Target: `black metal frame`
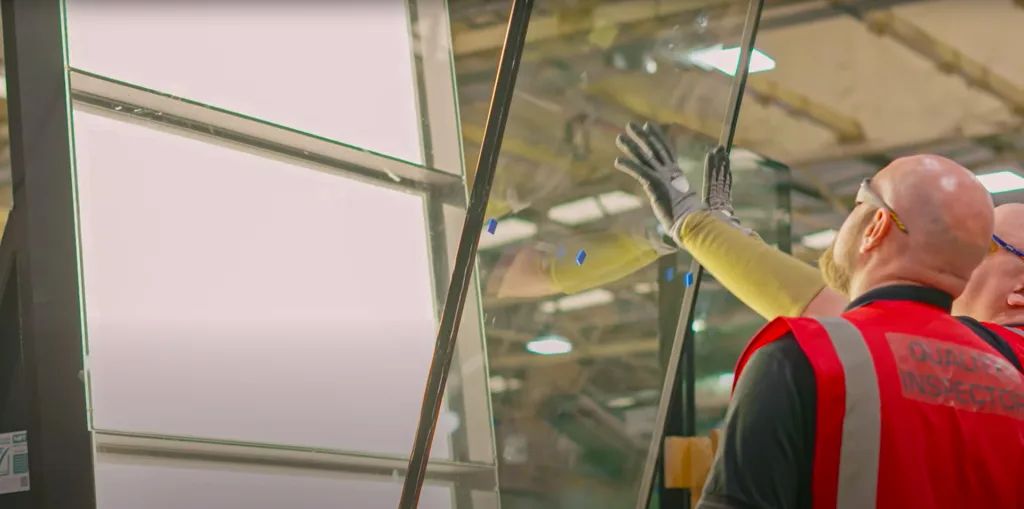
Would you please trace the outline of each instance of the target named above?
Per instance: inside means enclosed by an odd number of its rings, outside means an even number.
[[[773,160],[768,160],[762,164],[772,169],[776,176],[775,184],[776,188],[777,210],[786,211],[786,216],[776,220],[777,238],[777,248],[788,254],[792,254],[792,245],[793,241],[792,234],[792,173],[790,168],[786,165]]]
[[[484,135],[460,240],[455,257],[453,270],[441,315],[434,352],[428,374],[420,416],[398,509],[415,509],[418,505],[420,493],[425,479],[429,455],[449,372],[455,355],[456,340],[474,265],[505,128],[525,43],[534,0],[513,0],[504,44],[499,58],[497,74],[485,127]]]
[[[22,351],[20,310],[21,306],[14,248],[21,233],[21,221],[14,221],[9,217],[0,246],[0,433],[10,433],[28,429],[29,425],[26,404],[25,377]],[[28,494],[18,493],[6,496],[10,498],[22,497],[27,499]]]
[[[74,165],[69,124],[70,101],[63,36],[63,10],[61,0],[4,0],[0,3],[6,69],[14,207],[8,223],[14,234],[4,240],[4,250],[13,256],[20,298],[21,331],[20,344],[24,371],[31,491],[1,504],[8,509],[92,509],[96,508],[92,436],[88,427],[87,393],[83,377],[85,347],[77,235]]]
[[[678,252],[661,257],[658,262],[658,286],[659,360],[665,372],[671,363],[671,356],[674,337],[686,289],[684,278],[666,276],[667,273],[677,274],[685,257]],[[674,379],[665,425],[664,436],[693,436],[696,432],[695,372],[694,368],[695,359],[694,342],[688,337],[683,348],[682,367]],[[660,509],[671,509],[691,507],[691,491],[687,488],[677,488],[667,487],[664,475],[664,453],[658,460],[657,474],[660,479],[658,500]]]

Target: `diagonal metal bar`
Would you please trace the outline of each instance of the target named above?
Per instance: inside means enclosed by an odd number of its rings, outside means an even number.
[[[635,507],[637,509],[647,509],[649,505],[657,469],[662,452],[668,411],[676,381],[678,377],[686,334],[691,325],[695,303],[703,273],[703,267],[694,259],[691,263],[692,283],[686,290],[666,369],[653,431],[646,458]],[[750,60],[763,7],[764,0],[750,0],[745,22],[737,71],[733,84],[729,103],[718,144],[731,151],[749,71]],[[702,192],[702,197],[706,203],[710,193],[708,168],[705,168]]]
[[[510,109],[534,0],[513,0],[505,40],[501,53],[473,185],[452,274],[442,311],[413,446],[398,509],[416,509],[424,482],[432,443],[448,376],[454,356],[458,330],[473,269],[507,119]]]

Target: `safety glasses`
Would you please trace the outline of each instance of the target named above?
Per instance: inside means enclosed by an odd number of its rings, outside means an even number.
[[[855,202],[856,206],[865,203],[886,210],[898,229],[905,233],[909,233],[902,221],[892,209],[871,187],[871,179],[869,178],[863,181],[858,192]],[[995,235],[993,233],[990,248],[990,253],[995,253],[1001,248],[1007,251],[1020,259],[1024,259],[1024,253]]]
[[[871,178],[863,180],[855,200],[856,206],[864,203],[886,210],[896,226],[899,230],[907,234],[909,233],[900,218],[886,202],[871,188]]]
[[[1024,254],[1019,250],[1003,240],[997,236],[993,234],[992,237],[992,242],[990,248],[990,253],[995,253],[1001,248],[1005,250],[1019,258],[1024,259]]]

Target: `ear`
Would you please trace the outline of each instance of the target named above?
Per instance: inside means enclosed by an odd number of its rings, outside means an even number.
[[[1007,300],[1006,302],[1008,306],[1016,308],[1024,307],[1024,285],[1019,285],[1007,296]]]
[[[883,209],[878,209],[873,215],[869,223],[862,234],[859,249],[860,253],[866,253],[878,247],[889,232],[892,227],[892,221],[888,216],[888,212]]]

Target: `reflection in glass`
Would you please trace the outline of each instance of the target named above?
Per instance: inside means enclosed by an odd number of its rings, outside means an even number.
[[[640,21],[613,2],[596,2],[537,11],[533,18],[487,213],[497,224],[482,233],[479,264],[491,394],[497,434],[501,499],[504,508],[624,507],[633,504],[663,379],[659,355],[657,289],[661,275],[654,264],[661,255],[676,252],[673,241],[661,232],[639,187],[611,166],[618,153],[613,141],[627,121],[653,121],[665,126],[692,182],[699,185],[704,156],[722,130],[732,80],[728,65],[729,52],[742,29],[747,2],[726,3],[712,10],[689,10],[674,3]],[[478,152],[493,76],[494,58],[501,41],[503,11],[455,2],[451,6],[462,129],[467,155]],[[740,151],[736,154],[737,189],[764,187],[736,200],[742,217],[754,228],[776,230],[776,175],[772,170],[743,161],[761,157]],[[734,360],[737,339],[747,331],[732,324],[741,307],[734,300],[701,299],[704,349],[729,348]],[[718,395],[717,407],[706,409],[708,427],[722,416],[731,366],[721,361],[706,367],[714,381],[701,380],[700,388]],[[685,269],[666,277],[685,278]]]
[[[1024,20],[1024,11],[1012,3],[935,1],[899,3],[887,8],[864,9],[853,5],[838,11],[807,6],[793,13],[782,7],[766,7],[757,40],[759,49],[779,63],[773,71],[752,75],[747,87],[747,99],[741,112],[737,135],[757,141],[748,147],[791,165],[794,175],[794,254],[812,263],[829,242],[849,210],[860,182],[899,156],[915,153],[936,153],[958,161],[983,176],[1005,170],[1020,176],[1022,165],[1017,145],[1020,97],[1007,91],[1020,90],[1024,75],[1013,45],[998,37],[979,37],[979,26],[986,33],[1019,33],[1009,29]],[[996,204],[1021,200],[1020,193],[995,194]],[[900,76],[880,83],[877,76]],[[1000,191],[998,178],[993,180],[991,190]]]
[[[740,355],[750,339],[766,323],[765,319],[747,307],[717,281],[712,274],[706,272],[698,295],[692,327],[694,343],[694,393],[695,413],[693,417],[694,431],[700,437],[721,425],[732,388],[733,370]],[[734,183],[734,205],[737,217],[743,225],[756,231],[764,242],[771,244],[786,252],[790,251],[789,168],[774,161],[761,158],[742,148],[735,147],[732,154]]]

